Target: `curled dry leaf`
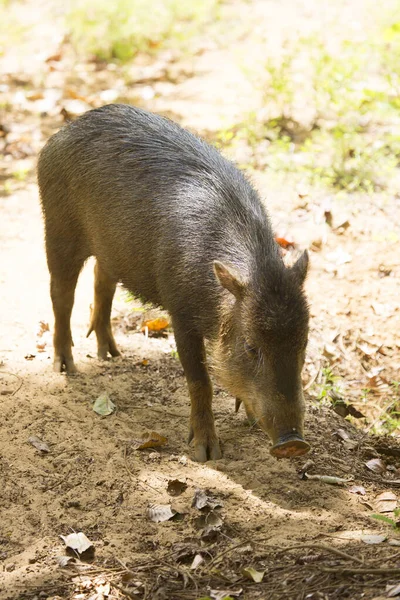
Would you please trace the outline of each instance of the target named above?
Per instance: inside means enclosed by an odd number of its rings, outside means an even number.
[[[357,441],[352,440],[349,434],[343,429],[339,429],[333,434],[337,437],[343,441],[343,445],[348,449],[351,450],[357,447],[358,445]]]
[[[351,493],[358,494],[364,496],[366,493],[366,491],[364,487],[362,486],[353,485],[347,490]]]
[[[379,458],[375,458],[370,460],[364,465],[368,468],[368,469],[378,474],[382,474],[386,472],[386,464]]]
[[[199,529],[203,529],[203,535],[207,535],[212,532],[216,532],[220,530],[223,524],[222,518],[216,513],[211,511],[211,512],[204,514],[199,517],[195,519],[195,526]]]
[[[161,435],[156,432],[152,431],[153,432],[146,432],[142,434],[141,438],[133,441],[133,448],[136,450],[141,450],[149,448],[155,448],[163,446],[167,444],[168,440],[167,438]]]
[[[82,531],[77,533],[73,533],[66,536],[59,535],[64,542],[68,550],[77,555],[81,558],[90,558],[94,553],[94,546]]]
[[[365,418],[365,415],[356,408],[351,404],[344,401],[341,397],[333,396],[332,392],[330,395],[332,398],[332,407],[335,412],[344,418],[349,415],[355,418]]]
[[[50,452],[50,449],[47,443],[41,440],[36,436],[31,436],[28,438],[28,442],[41,452],[46,453]]]
[[[179,481],[178,479],[173,479],[175,480],[169,480],[167,487],[167,491],[169,495],[174,496],[178,496],[182,494],[187,488],[188,487],[186,482]]]
[[[264,575],[264,571],[258,571],[255,569],[251,567],[246,567],[241,570],[242,575],[248,579],[252,580],[256,583],[261,583],[263,579]]]
[[[192,506],[200,510],[207,508],[211,510],[215,508],[222,507],[223,503],[219,500],[214,497],[205,490],[196,489],[192,502]]]
[[[152,521],[157,523],[166,521],[170,520],[174,517],[179,514],[178,512],[171,507],[171,505],[165,505],[151,504],[146,511],[147,517]]]
[[[365,543],[370,545],[379,544],[385,541],[387,538],[386,534],[366,534],[361,536],[361,541]]]
[[[388,513],[392,512],[396,509],[397,505],[397,498],[394,493],[390,491],[386,491],[379,495],[376,499],[376,508],[379,513]]]
[[[110,398],[108,393],[105,392],[99,396],[94,403],[93,407],[93,411],[102,416],[107,416],[113,413],[115,409],[115,405]]]
[[[56,560],[59,567],[63,568],[73,564],[76,563],[76,559],[72,556],[66,556],[62,555],[56,557]]]

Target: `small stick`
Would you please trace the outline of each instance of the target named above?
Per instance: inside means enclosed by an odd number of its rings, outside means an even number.
[[[250,539],[245,541],[240,543],[235,545],[235,546],[229,548],[217,555],[211,562],[206,565],[209,568],[218,561],[219,561],[221,557],[240,547],[245,545],[251,543]]]
[[[114,583],[111,584],[111,585],[120,591],[126,596],[134,600],[137,600],[138,597],[137,594],[134,594],[130,592],[126,589]]]
[[[354,556],[352,556],[338,549],[329,546],[324,544],[307,544],[291,546],[281,550],[280,553],[284,553],[288,550],[300,549],[305,548],[311,548],[331,552],[339,556],[348,560],[356,562],[359,564],[364,565],[364,561]]]
[[[10,394],[10,396],[14,396],[19,390],[22,387],[23,383],[23,379],[18,375],[14,373],[6,371],[0,371],[0,374],[4,374],[16,377],[20,382],[19,386]]]
[[[393,575],[400,575],[400,568],[366,568],[362,569],[342,568],[338,568],[318,567],[324,572],[347,574],[349,575],[356,574],[365,574],[382,575],[386,574]]]

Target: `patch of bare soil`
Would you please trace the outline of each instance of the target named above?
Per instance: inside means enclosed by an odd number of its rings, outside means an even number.
[[[398,254],[400,199],[353,195],[351,204],[310,190],[305,194],[263,172],[253,176],[273,218],[277,235],[310,249],[312,266],[307,286],[313,317],[304,381],[309,393],[306,435],[313,447],[308,459],[277,460],[269,454],[269,443],[259,430],[249,427],[241,410],[235,415],[233,399],[216,386],[214,408],[224,454],[222,460],[201,465],[193,462],[187,444],[189,400],[181,366],[176,356],[172,335],[146,337],[140,330],[144,309],[133,310],[120,289],[114,305],[114,329],[123,357],[104,363],[95,358],[95,340],[86,337],[93,282],[91,265],[86,267],[79,281],[72,320],[78,376],[68,377],[51,372],[51,340],[52,318],[40,212],[33,168],[36,154],[48,136],[74,115],[95,106],[121,99],[159,110],[208,134],[223,123],[225,107],[233,120],[248,107],[248,98],[236,92],[244,86],[232,53],[205,45],[189,63],[165,52],[155,60],[140,56],[131,68],[130,78],[120,77],[113,66],[77,61],[67,43],[47,31],[38,70],[25,72],[2,61],[1,87],[6,103],[0,119],[0,146],[4,159],[0,179],[8,184],[0,200],[0,308],[0,368],[1,420],[0,449],[0,599],[11,600],[195,599],[200,598],[288,599],[385,598],[400,579],[400,536],[392,527],[370,517],[375,513],[392,518],[400,487],[399,431],[386,438],[369,435],[371,426],[384,420],[386,407],[400,401],[391,382],[398,380],[400,339],[398,294],[400,271]],[[314,400],[324,382],[325,368],[333,369],[343,385],[328,390],[365,415],[351,421]],[[239,7],[243,19],[249,6],[258,20],[262,14],[274,32],[287,16],[287,1],[274,10],[273,2],[253,2]],[[94,555],[65,563],[66,547],[60,536],[82,531],[94,546]],[[319,4],[295,3],[290,19],[327,19]],[[150,431],[167,437],[166,445],[139,450],[137,440]],[[93,410],[94,401],[105,392],[116,406],[112,414],[102,417]],[[210,499],[202,509],[192,505],[196,490],[204,490]],[[171,519],[157,523],[153,519],[166,512],[152,505],[172,505]],[[241,49],[247,53],[250,42],[246,35]],[[347,2],[342,16],[344,20],[352,3]]]

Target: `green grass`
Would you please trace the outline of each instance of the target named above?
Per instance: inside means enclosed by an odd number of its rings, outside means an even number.
[[[184,46],[192,36],[200,31],[203,25],[218,18],[220,0],[150,0],[115,0],[111,2],[107,0],[72,0],[71,8],[67,15],[67,23],[73,43],[77,50],[87,55],[93,55],[101,59],[126,61],[133,58],[138,51],[153,52],[165,46]]]
[[[220,145],[233,147],[244,142],[251,147],[253,167],[260,168],[268,167],[274,170],[296,174],[314,184],[352,192],[381,190],[386,189],[400,162],[400,22],[392,22],[371,38],[356,42],[344,40],[333,49],[327,46],[323,38],[317,35],[291,40],[277,58],[269,58],[260,70],[253,74],[253,82],[262,92],[264,110],[251,112],[243,122],[219,135]]]

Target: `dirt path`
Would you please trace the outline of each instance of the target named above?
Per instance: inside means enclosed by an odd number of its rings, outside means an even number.
[[[383,595],[389,575],[339,576],[322,569],[353,567],[352,556],[378,567],[400,568],[396,548],[386,541],[372,547],[360,540],[367,533],[382,533],[399,545],[399,537],[370,517],[382,492],[399,494],[400,464],[397,432],[385,441],[368,437],[332,410],[315,402],[315,388],[311,385],[306,434],[313,446],[311,473],[353,479],[341,487],[314,480],[300,480],[297,472],[305,460],[277,461],[269,455],[269,445],[260,431],[248,428],[242,412],[234,413],[234,399],[216,387],[215,414],[224,452],[222,461],[200,465],[193,462],[186,442],[189,406],[185,380],[170,337],[148,339],[138,330],[143,314],[131,311],[123,290],[118,291],[114,309],[116,339],[124,357],[103,364],[95,358],[95,340],[85,338],[92,292],[92,265],[87,265],[79,282],[72,322],[79,375],[71,378],[51,373],[51,340],[39,353],[37,333],[40,320],[53,326],[38,196],[32,168],[36,153],[50,133],[63,124],[62,107],[69,112],[103,103],[100,91],[118,90],[118,97],[145,102],[149,108],[173,115],[177,120],[210,136],[222,126],[237,121],[257,98],[248,88],[236,56],[249,54],[255,46],[248,34],[232,49],[205,46],[192,61],[171,62],[167,52],[155,61],[138,60],[132,68],[130,85],[112,70],[78,62],[65,45],[62,59],[44,63],[44,59],[59,51],[56,27],[39,49],[43,56],[34,72],[4,72],[0,82],[8,102],[0,123],[7,126],[9,147],[0,176],[9,185],[0,199],[0,309],[0,387],[2,420],[0,440],[0,599],[83,599],[124,598],[123,587],[131,597],[166,599],[223,598],[216,589],[238,598],[372,598]],[[301,199],[294,185],[262,172],[252,175],[267,204],[279,236],[294,240],[298,246],[311,248],[312,267],[307,286],[313,314],[310,348],[304,382],[321,381],[322,367],[333,366],[346,383],[345,398],[372,420],[381,418],[382,407],[393,400],[392,382],[400,378],[399,276],[400,198],[353,196],[350,203],[312,190]],[[325,23],[329,16],[316,3],[253,2],[240,5],[239,18],[249,18],[248,30],[262,17],[264,35],[276,43],[277,24]],[[66,553],[59,536],[82,530],[95,545],[95,562],[88,568],[80,563],[61,570],[55,557]],[[207,532],[197,519],[202,513],[190,504],[197,488],[209,490],[224,505],[213,512],[223,521],[216,531]],[[160,523],[151,522],[145,514],[149,504],[171,504],[184,518]],[[169,438],[166,446],[156,450],[135,451],[133,441],[146,431],[155,431]],[[93,400],[106,391],[118,408],[110,417],[101,418],[92,409]],[[385,460],[390,469],[381,474],[369,471],[364,464],[372,458]],[[186,481],[187,489],[178,497],[171,497],[167,490],[169,480]],[[244,566],[265,571],[263,582],[257,584],[242,575]],[[336,11],[345,23],[359,4],[350,1]],[[49,452],[41,452],[27,441],[34,435],[49,445]],[[189,567],[199,553],[204,561],[196,570]],[[340,548],[350,555],[340,559],[329,548]],[[364,486],[364,496],[351,491],[353,485]],[[305,548],[281,553],[282,549],[299,544]],[[347,432],[351,441],[343,441],[338,430]],[[361,390],[369,388],[368,404]],[[385,442],[390,454],[381,454]],[[175,76],[165,81],[166,70]]]

